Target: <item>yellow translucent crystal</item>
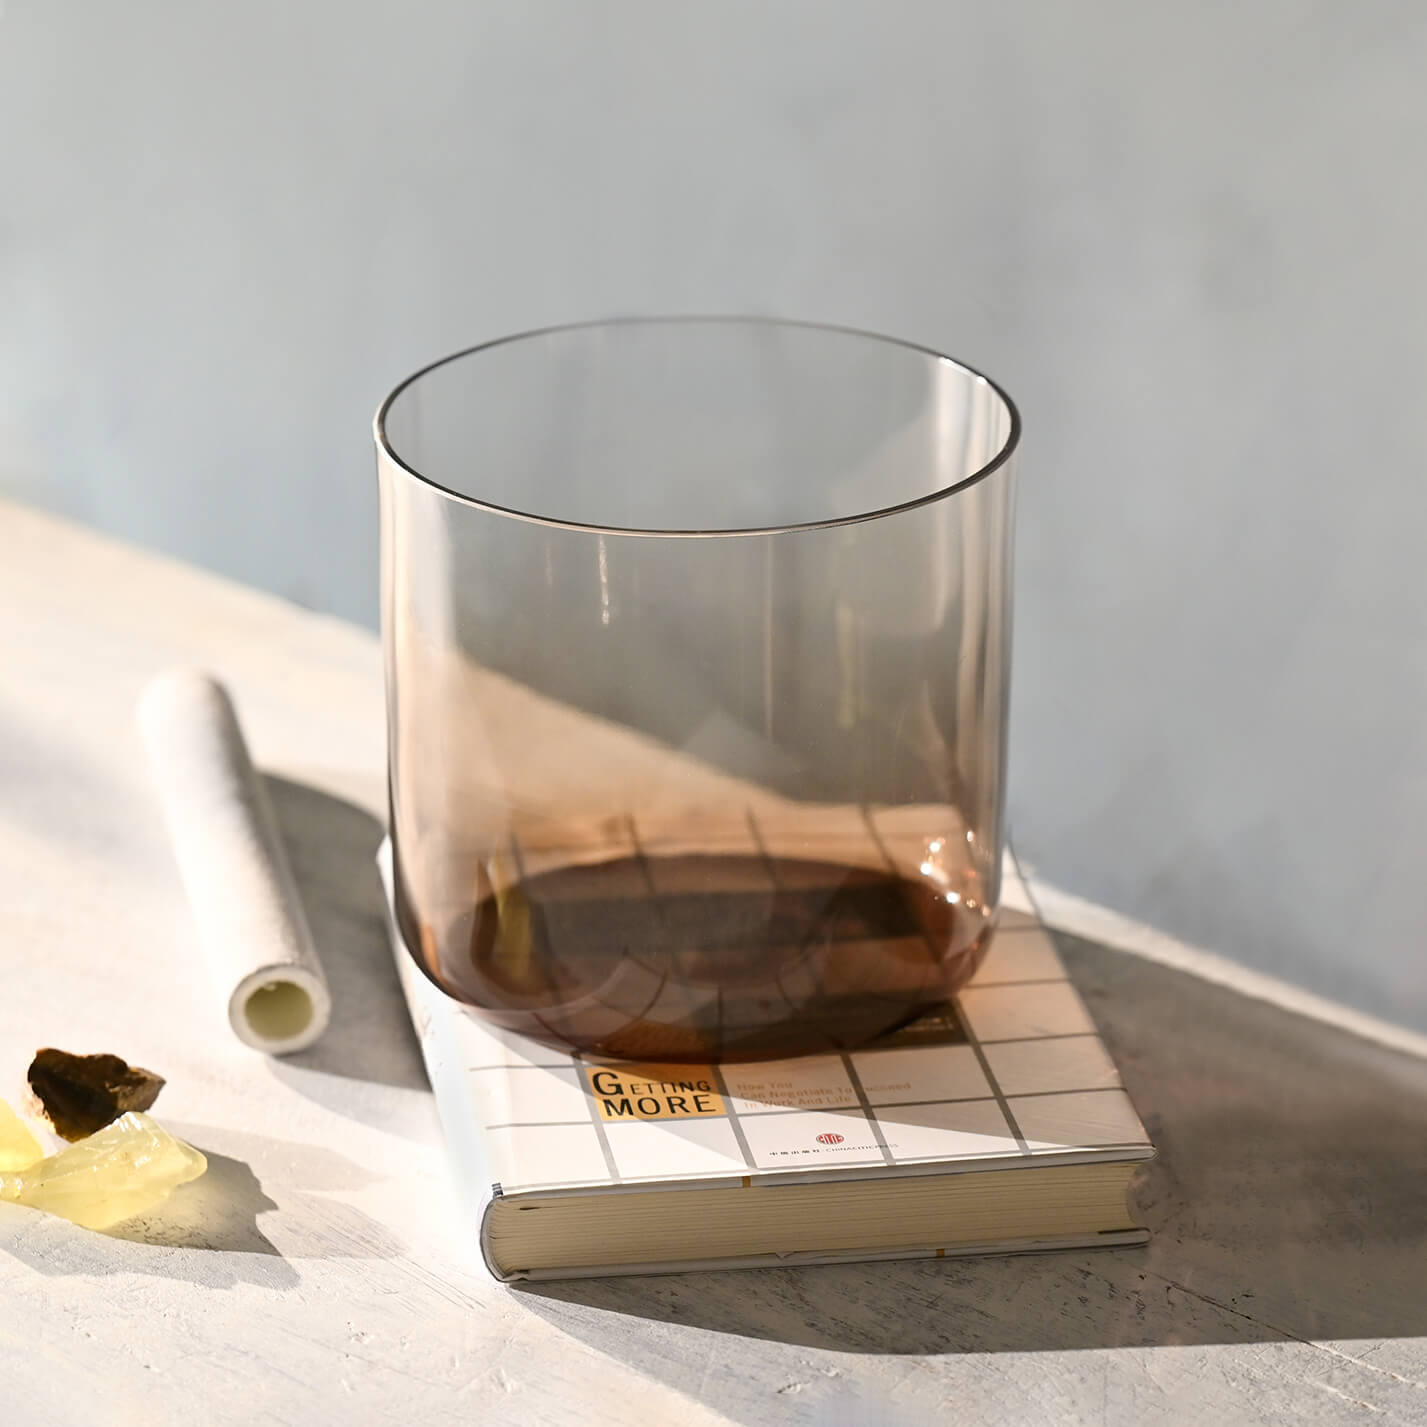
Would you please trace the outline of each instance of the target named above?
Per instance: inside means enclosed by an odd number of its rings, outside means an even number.
[[[208,1167],[201,1152],[175,1138],[145,1113],[131,1111],[96,1133],[19,1172],[0,1173],[0,1200],[7,1199],[51,1213],[89,1229],[103,1229],[157,1207],[177,1186],[201,1176]]]
[[[0,1172],[26,1170],[43,1158],[43,1150],[33,1134],[8,1103],[0,1099]]]

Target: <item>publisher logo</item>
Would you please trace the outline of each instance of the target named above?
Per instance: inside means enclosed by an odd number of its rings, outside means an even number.
[[[843,1143],[844,1137],[840,1134],[828,1132],[817,1135],[816,1139],[819,1144],[828,1145],[833,1145]]]

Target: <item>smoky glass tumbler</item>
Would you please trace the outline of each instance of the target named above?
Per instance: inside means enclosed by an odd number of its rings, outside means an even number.
[[[997,385],[957,361],[904,343],[846,330],[772,320],[688,319],[614,321],[535,332],[460,352],[399,385],[377,414],[395,915],[410,952],[442,988],[500,1026],[588,1053],[660,1064],[845,1049],[942,1005],[975,970],[996,921],[1003,842],[1016,411]]]

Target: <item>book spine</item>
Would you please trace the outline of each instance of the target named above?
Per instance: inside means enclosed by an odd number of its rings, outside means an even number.
[[[389,842],[383,842],[377,858],[386,892],[388,930],[398,977],[433,1091],[455,1185],[463,1206],[474,1207],[482,1261],[493,1277],[506,1282],[512,1277],[498,1269],[489,1248],[490,1207],[501,1188],[493,1181],[479,1127],[480,1120],[458,1040],[451,1032],[452,1009],[443,993],[426,978],[407,949],[393,915],[391,852]]]

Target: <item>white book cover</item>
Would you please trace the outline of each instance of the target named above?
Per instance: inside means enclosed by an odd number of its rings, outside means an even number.
[[[619,1062],[560,1051],[492,1025],[448,997],[423,974],[389,918],[397,968],[428,1069],[458,1183],[484,1229],[491,1198],[802,1182],[1148,1159],[1154,1150],[1123,1086],[1120,1075],[1008,857],[1003,911],[985,960],[951,1006],[859,1049],[775,1060],[698,1065]],[[1143,1230],[1124,1230],[1075,1239],[912,1249],[895,1253],[815,1254],[599,1269],[600,1273],[954,1253],[973,1253],[1144,1242]],[[382,847],[381,865],[390,907],[390,850]]]

